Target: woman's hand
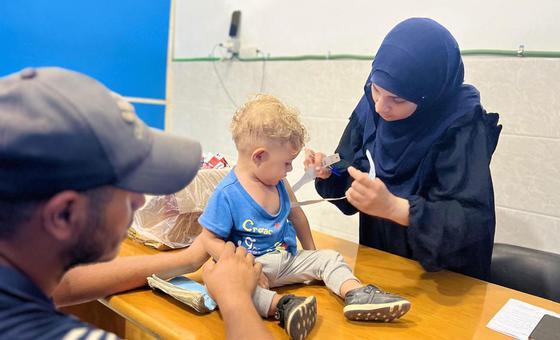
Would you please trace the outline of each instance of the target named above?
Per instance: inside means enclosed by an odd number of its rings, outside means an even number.
[[[331,170],[327,168],[322,167],[322,162],[326,155],[320,152],[316,152],[306,147],[305,152],[304,167],[306,171],[308,168],[315,167],[315,173],[317,178],[326,179],[331,176]]]
[[[360,211],[369,215],[375,216],[391,220],[405,226],[409,225],[409,201],[396,196],[389,191],[384,183],[378,178],[373,179],[369,177],[367,173],[361,172],[353,167],[349,167],[348,172],[354,179],[352,185],[346,192],[346,197],[348,201]]]

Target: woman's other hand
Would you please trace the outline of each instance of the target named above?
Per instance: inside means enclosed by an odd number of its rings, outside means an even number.
[[[322,162],[326,156],[324,153],[312,151],[314,150],[307,148],[303,151],[305,151],[304,167],[306,171],[313,166],[315,169],[315,173],[316,177],[322,179],[328,179],[331,175],[331,170],[328,168],[322,167]]]
[[[352,185],[346,192],[346,197],[348,201],[360,211],[369,215],[375,216],[391,220],[405,226],[409,225],[409,204],[408,200],[396,196],[391,193],[383,182],[379,178],[371,179],[368,174],[356,169],[353,167],[349,167],[348,172],[354,179]]]

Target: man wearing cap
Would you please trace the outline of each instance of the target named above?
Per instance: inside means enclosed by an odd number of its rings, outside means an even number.
[[[0,338],[61,339],[108,339],[116,337],[57,311],[51,299],[61,280],[68,270],[82,264],[109,261],[115,257],[131,223],[134,212],[144,204],[144,193],[157,195],[174,193],[187,185],[196,174],[200,161],[201,149],[199,143],[150,129],[138,119],[131,105],[96,81],[84,75],[58,68],[27,69],[0,79]],[[248,311],[251,324],[268,336],[252,305],[251,296],[261,269],[243,249],[235,250],[232,246],[227,249],[226,260],[206,269],[204,275],[209,290],[221,307],[229,338],[241,334],[243,325],[237,322],[232,303]],[[165,264],[164,271],[178,270],[184,263],[173,265],[167,254],[154,255],[151,265]],[[142,267],[142,263],[133,259],[128,262],[113,262],[113,271]],[[65,287],[79,290],[87,275],[86,268],[76,287]],[[241,289],[241,297],[228,297],[233,289]],[[204,262],[205,257],[195,261]]]

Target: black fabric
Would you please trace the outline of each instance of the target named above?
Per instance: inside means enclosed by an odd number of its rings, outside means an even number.
[[[83,339],[94,338],[102,340],[117,339],[114,334],[99,330],[57,310],[52,301],[27,277],[13,268],[0,266],[0,339],[61,339],[68,335],[72,334],[74,339]]]
[[[360,244],[372,247],[419,261],[428,272],[446,269],[486,280],[490,278],[490,266],[495,226],[495,212],[493,188],[489,165],[499,137],[501,126],[497,125],[498,115],[494,113],[486,113],[480,106],[475,110],[457,119],[433,145],[418,166],[419,180],[409,199],[410,206],[409,227],[404,227],[392,222],[360,213]],[[344,160],[361,170],[366,172],[358,155],[363,145],[362,128],[354,111],[336,150]],[[353,180],[346,171],[339,176],[332,175],[328,180],[316,180],[316,189],[323,198],[343,196]],[[358,211],[345,200],[331,202],[347,215],[353,214]]]

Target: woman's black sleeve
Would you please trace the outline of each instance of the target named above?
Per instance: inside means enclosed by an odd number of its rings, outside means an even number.
[[[502,126],[496,126],[497,118],[484,113],[484,120],[493,120],[489,124],[479,123],[464,127],[438,145],[432,157],[434,164],[433,176],[424,183],[426,190],[421,195],[409,197],[410,207],[410,224],[407,231],[410,245],[415,258],[428,270],[438,270],[443,268],[460,267],[467,259],[462,258],[465,249],[478,249],[477,252],[491,253],[495,224],[495,213],[493,189],[489,164]]]
[[[354,163],[356,156],[361,154],[362,142],[362,132],[358,122],[357,115],[353,113],[343,133],[335,152],[338,153],[342,160],[341,163],[345,164],[346,166],[337,168],[340,173],[339,177],[333,173],[329,178],[324,180],[318,178],[315,182],[315,186],[318,193],[324,198],[332,198],[345,196],[346,191],[350,186],[353,180],[346,170],[348,164],[357,167]],[[337,206],[344,214],[349,215],[355,214],[358,210],[345,199],[343,200],[331,201],[331,203]]]

